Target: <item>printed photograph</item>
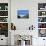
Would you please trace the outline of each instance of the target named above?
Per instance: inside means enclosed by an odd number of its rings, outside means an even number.
[[[17,18],[29,18],[29,10],[17,10]]]
[[[39,36],[40,37],[46,37],[46,29],[39,29],[39,34],[38,32]]]

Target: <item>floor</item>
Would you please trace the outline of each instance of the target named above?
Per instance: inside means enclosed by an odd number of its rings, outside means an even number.
[[[1,46],[9,46],[7,45],[0,45]]]

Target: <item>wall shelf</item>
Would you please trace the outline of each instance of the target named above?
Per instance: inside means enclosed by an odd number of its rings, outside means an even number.
[[[1,17],[9,17],[7,16],[0,16]]]
[[[40,17],[46,17],[46,15],[42,16],[37,16]]]
[[[40,29],[46,29],[46,28],[37,28]]]
[[[38,3],[38,35],[39,37],[46,37],[46,3]],[[45,32],[44,31],[45,31]],[[41,32],[41,33],[40,33]],[[45,33],[45,34],[44,33]]]
[[[8,37],[8,3],[0,3],[0,28],[1,32],[0,30],[0,35],[5,35],[5,37]],[[4,32],[4,30],[5,30],[5,31]]]
[[[9,23],[7,22],[0,22],[1,23]]]
[[[44,10],[37,10],[40,11],[46,11],[46,9]]]
[[[40,23],[46,23],[46,22],[37,22]]]
[[[1,11],[9,11],[7,10],[0,10]]]

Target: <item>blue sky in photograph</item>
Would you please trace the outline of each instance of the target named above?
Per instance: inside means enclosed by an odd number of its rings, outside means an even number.
[[[19,14],[19,16],[26,16],[26,14],[29,14],[29,10],[19,10],[18,9],[17,14]]]

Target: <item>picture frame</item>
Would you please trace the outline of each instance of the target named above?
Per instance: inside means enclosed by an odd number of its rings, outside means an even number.
[[[25,19],[23,18],[28,19],[29,17],[29,10],[17,10],[17,18],[20,19]]]

